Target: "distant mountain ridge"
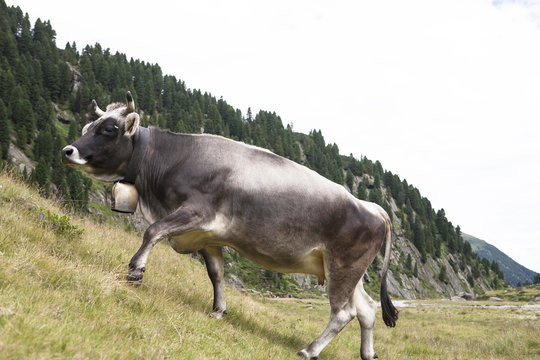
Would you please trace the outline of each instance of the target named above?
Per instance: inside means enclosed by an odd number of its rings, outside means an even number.
[[[515,287],[520,283],[523,284],[527,282],[532,283],[536,273],[513,260],[507,255],[494,246],[481,239],[476,238],[473,236],[463,233],[462,235],[464,240],[469,242],[473,250],[478,256],[486,258],[490,261],[496,261],[503,272],[506,281]]]

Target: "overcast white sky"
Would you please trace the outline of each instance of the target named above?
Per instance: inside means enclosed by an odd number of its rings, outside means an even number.
[[[313,1],[194,0],[186,1],[140,1],[6,0],[8,5],[18,5],[31,16],[32,25],[37,17],[50,20],[57,33],[57,45],[63,49],[66,42],[76,42],[79,49],[96,43],[134,58],[160,65],[164,73],[184,80],[189,88],[207,91],[245,112],[247,108],[276,111],[285,123],[294,123],[294,130],[308,133],[312,128],[321,129],[327,141],[337,143],[343,154],[365,155],[415,186],[430,200],[435,209],[444,208],[448,218],[465,232],[488,241],[528,268],[540,272],[540,14],[540,0]]]

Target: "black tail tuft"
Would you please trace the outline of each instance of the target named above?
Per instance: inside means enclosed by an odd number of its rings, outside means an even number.
[[[381,275],[381,280],[380,297],[381,305],[382,309],[383,319],[385,323],[388,327],[395,327],[396,323],[398,319],[398,311],[393,305],[388,295],[387,288],[387,273],[389,268],[393,229],[392,228],[390,219],[386,212],[382,212],[385,221],[386,233],[386,244],[382,270]]]
[[[393,305],[391,300],[388,295],[386,281],[385,277],[381,282],[380,298],[384,323],[389,327],[395,327],[396,323],[398,319],[398,315],[399,311]]]

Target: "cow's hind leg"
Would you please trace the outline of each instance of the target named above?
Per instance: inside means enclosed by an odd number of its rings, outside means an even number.
[[[334,337],[357,315],[354,300],[354,293],[357,282],[358,283],[360,275],[351,274],[345,269],[338,271],[330,271],[329,278],[328,291],[331,310],[330,320],[327,326],[320,336],[315,339],[310,345],[298,353],[299,356],[311,359],[317,359],[319,354]]]
[[[224,292],[224,261],[221,247],[207,247],[200,251],[204,257],[207,269],[207,271],[213,286],[214,295],[213,308],[213,312],[211,316],[221,320],[223,315],[227,313]]]
[[[362,279],[360,280],[354,292],[354,302],[356,309],[357,317],[359,321],[361,329],[361,355],[362,359],[377,359],[378,357],[373,348],[373,332],[377,307],[376,302],[364,291]]]

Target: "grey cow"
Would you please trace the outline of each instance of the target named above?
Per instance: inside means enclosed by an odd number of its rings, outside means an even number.
[[[103,112],[93,100],[98,119],[84,127],[80,138],[62,150],[63,163],[78,167],[98,179],[109,181],[123,180],[128,172],[135,174],[135,186],[139,194],[139,206],[146,220],[151,224],[145,232],[141,246],[130,262],[127,278],[132,282],[141,282],[146,261],[153,247],[160,241],[166,239],[174,250],[182,254],[198,251],[203,255],[214,290],[213,316],[220,318],[226,311],[224,291],[222,246],[227,246],[236,250],[243,256],[273,271],[312,274],[318,277],[320,283],[327,281],[331,311],[329,323],[319,337],[297,354],[302,357],[316,359],[325,346],[356,316],[361,326],[361,359],[376,359],[377,355],[373,348],[373,331],[377,305],[363,289],[362,277],[386,239],[386,250],[383,264],[380,295],[384,322],[388,326],[396,326],[397,312],[388,296],[386,281],[392,238],[391,222],[386,212],[378,205],[356,199],[341,186],[326,179],[310,169],[261,148],[213,135],[178,134],[154,128],[141,128],[132,96],[127,92],[127,104],[112,103]],[[130,161],[135,152],[138,160]]]

